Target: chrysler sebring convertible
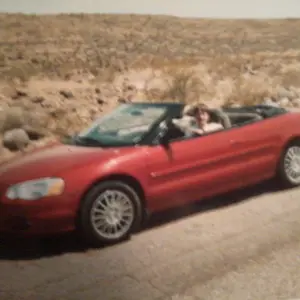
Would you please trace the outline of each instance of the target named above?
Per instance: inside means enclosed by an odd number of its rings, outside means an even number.
[[[224,129],[199,136],[187,136],[171,122],[175,118],[180,118],[183,108],[181,103],[150,103],[123,104],[108,114],[98,119],[88,128],[67,140],[46,146],[14,158],[0,165],[0,233],[12,236],[43,236],[72,231],[76,231],[89,242],[95,245],[106,243],[116,243],[128,238],[146,221],[149,214],[219,195],[272,178],[286,186],[296,186],[300,184],[300,114],[290,112],[285,109],[261,105],[233,108],[226,108],[211,110],[211,116],[223,124]]]

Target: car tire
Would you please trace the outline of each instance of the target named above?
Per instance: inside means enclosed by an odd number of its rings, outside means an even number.
[[[120,181],[105,181],[93,187],[83,199],[79,213],[78,228],[82,237],[90,244],[96,247],[107,244],[115,244],[128,239],[131,237],[132,233],[139,229],[142,223],[143,217],[143,209],[141,200],[137,192],[132,187],[125,183]]]
[[[295,187],[300,185],[300,140],[297,140],[292,142],[286,146],[282,153],[279,164],[277,176],[282,186],[286,188],[290,188]]]

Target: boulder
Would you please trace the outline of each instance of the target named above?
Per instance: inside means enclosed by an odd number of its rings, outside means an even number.
[[[262,104],[265,105],[276,107],[279,107],[279,104],[274,101],[270,98],[265,98]]]
[[[2,129],[4,132],[12,129],[19,128],[23,126],[25,122],[25,114],[24,110],[20,107],[11,107],[4,111],[5,117]]]
[[[26,147],[27,147],[30,142],[30,139],[28,135],[25,130],[18,128],[17,129],[13,129],[5,132],[4,134],[2,144],[3,142],[3,146],[11,151],[15,151],[22,150]]]
[[[24,125],[22,128],[27,134],[30,140],[34,141],[39,140],[47,136],[48,134],[48,133],[45,129],[32,126],[28,125]]]
[[[293,99],[292,102],[293,106],[299,108],[300,106],[300,98],[295,98],[297,99]]]
[[[290,99],[288,97],[284,97],[282,98],[281,98],[278,102],[281,107],[285,107],[290,105],[291,103]]]

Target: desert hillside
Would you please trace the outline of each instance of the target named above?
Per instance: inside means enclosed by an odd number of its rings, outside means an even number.
[[[4,143],[1,154],[2,159],[14,156],[13,148],[28,150],[51,139],[71,134],[83,128],[96,117],[122,102],[140,100],[207,101],[212,106],[237,103],[275,102],[282,106],[300,107],[300,37],[296,29],[300,26],[300,20],[225,20],[187,19],[163,16],[109,15],[75,15],[33,16],[17,14],[0,14],[0,137]]]

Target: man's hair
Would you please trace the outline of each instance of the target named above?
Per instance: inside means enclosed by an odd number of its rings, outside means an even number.
[[[196,104],[186,105],[183,110],[183,115],[191,116],[195,116],[199,111],[204,111],[209,112],[209,107],[204,103],[198,103]]]
[[[197,105],[195,113],[196,112],[202,111],[205,112],[209,112],[209,107],[204,103],[199,103],[201,104]]]

